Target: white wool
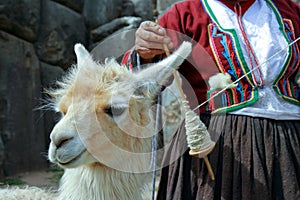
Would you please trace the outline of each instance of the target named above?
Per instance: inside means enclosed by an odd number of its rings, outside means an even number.
[[[137,174],[122,172],[103,166],[102,167],[99,163],[98,166],[92,167],[88,167],[84,166],[79,168],[73,169],[67,169],[63,177],[62,177],[58,200],[63,200],[67,199],[69,200],[78,199],[101,200],[99,199],[108,200],[113,199],[132,200],[138,200],[142,199],[142,195],[145,187],[145,183],[149,182],[147,174]]]
[[[200,151],[209,147],[213,144],[206,126],[205,125],[200,119],[198,115],[190,109],[188,102],[189,101],[183,100],[183,103],[185,111],[185,125],[187,138],[187,142],[190,149],[196,151]]]
[[[218,73],[218,74],[211,76],[208,81],[211,90],[212,89],[223,89],[227,87],[228,88],[233,88],[237,86],[239,84],[235,83],[234,85],[229,74],[227,73]]]
[[[63,81],[59,83],[60,88],[49,92],[53,99],[52,104],[57,110],[63,114],[62,118],[55,126],[50,136],[51,140],[49,151],[49,160],[65,168],[64,174],[61,180],[57,198],[55,193],[32,187],[24,188],[9,188],[0,190],[0,198],[4,200],[46,200],[50,199],[63,200],[114,200],[118,199],[127,200],[138,200],[143,199],[143,191],[149,181],[150,160],[143,153],[151,153],[151,138],[153,134],[154,122],[150,116],[149,111],[154,96],[147,87],[142,87],[144,82],[154,81],[156,89],[152,91],[160,91],[162,83],[166,82],[172,74],[190,53],[192,48],[190,43],[185,42],[179,49],[166,59],[140,72],[133,74],[113,60],[108,61],[103,65],[95,62],[83,46],[78,43],[75,47],[78,65],[73,67]],[[109,100],[114,94],[121,103],[128,102],[125,107],[131,112],[124,112],[119,115],[132,114],[119,119],[123,123],[116,124],[105,111],[106,107],[114,102]],[[91,146],[99,148],[96,152],[104,152],[108,162],[117,163],[123,170],[114,169],[106,166],[90,152],[91,148],[87,148],[79,138],[79,132],[83,136],[83,132],[87,132],[89,137],[93,136],[94,140],[90,140]],[[130,152],[140,155],[137,160],[132,159],[122,159],[113,148],[110,142],[98,147],[97,142],[103,142],[103,136],[113,140],[125,152]],[[129,130],[131,134],[116,126],[121,124],[125,130]],[[98,126],[102,119],[102,126],[100,132]],[[91,119],[97,119],[94,124]],[[97,102],[102,105],[95,106]],[[135,127],[132,122],[136,123]]]
[[[13,187],[1,188],[0,191],[0,200],[52,200],[56,199],[56,195],[55,191],[49,190],[44,190],[40,188],[32,186],[33,187],[27,187],[29,186],[25,187]]]

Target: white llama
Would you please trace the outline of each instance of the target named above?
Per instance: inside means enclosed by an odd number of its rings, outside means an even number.
[[[77,63],[63,81],[59,83],[60,88],[50,92],[53,98],[53,107],[62,114],[62,118],[55,126],[50,136],[51,140],[49,151],[49,160],[65,169],[56,199],[61,200],[101,200],[118,199],[127,200],[142,199],[142,193],[149,173],[150,160],[148,154],[151,154],[151,137],[153,133],[154,121],[149,111],[154,101],[156,95],[171,76],[174,70],[176,70],[190,53],[192,48],[190,43],[185,42],[173,54],[162,61],[138,72],[130,72],[123,66],[112,60],[102,65],[94,61],[85,48],[79,44],[75,45],[75,51],[77,58]],[[7,199],[13,193],[8,193]]]

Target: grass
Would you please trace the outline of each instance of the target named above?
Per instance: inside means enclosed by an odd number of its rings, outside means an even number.
[[[18,177],[16,178],[10,178],[4,179],[1,183],[0,181],[0,185],[21,185],[26,184],[26,182],[22,180],[22,177]]]
[[[45,170],[46,173],[49,173],[50,176],[45,176],[45,178],[47,178],[52,185],[53,182],[53,185],[58,185],[61,178],[64,172],[64,170],[58,167],[52,167]],[[14,186],[27,185],[29,184],[25,181],[23,180],[25,179],[21,173],[19,176],[8,177],[3,180],[0,181],[0,187],[7,186]]]

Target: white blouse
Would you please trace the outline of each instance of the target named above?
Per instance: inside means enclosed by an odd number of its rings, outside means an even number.
[[[287,58],[288,52],[288,44],[285,38],[279,28],[279,24],[273,11],[264,0],[256,0],[241,18],[249,41],[254,51],[260,66],[263,63],[280,50],[286,49],[260,67],[264,83],[264,87],[258,89],[259,96],[259,100],[255,103],[247,107],[246,107],[230,113],[234,114],[245,115],[270,118],[280,120],[300,120],[300,108],[297,106],[289,103],[281,98],[273,89],[272,84],[280,72]],[[246,49],[246,45],[241,31],[238,24],[237,17],[234,11],[233,11],[221,2],[217,0],[207,0],[209,6],[214,10],[214,14],[222,28],[227,29],[235,29],[239,37],[239,41],[246,61],[249,65],[249,58]]]

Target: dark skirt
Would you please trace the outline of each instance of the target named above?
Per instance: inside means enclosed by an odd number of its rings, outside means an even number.
[[[300,121],[294,120],[286,121],[282,121],[244,116],[229,115],[212,116],[210,120],[206,117],[202,118],[206,123],[212,136],[213,140],[217,141],[216,147],[208,157],[212,166],[215,176],[215,181],[211,180],[206,167],[202,159],[195,158],[189,155],[186,141],[184,124],[182,124],[171,140],[169,148],[165,152],[163,163],[164,167],[161,171],[161,175],[157,197],[158,200],[187,200],[192,199],[217,200],[222,199],[226,200],[237,199],[246,200],[250,199],[257,200],[264,199],[262,200],[280,199],[293,200],[300,199]]]

